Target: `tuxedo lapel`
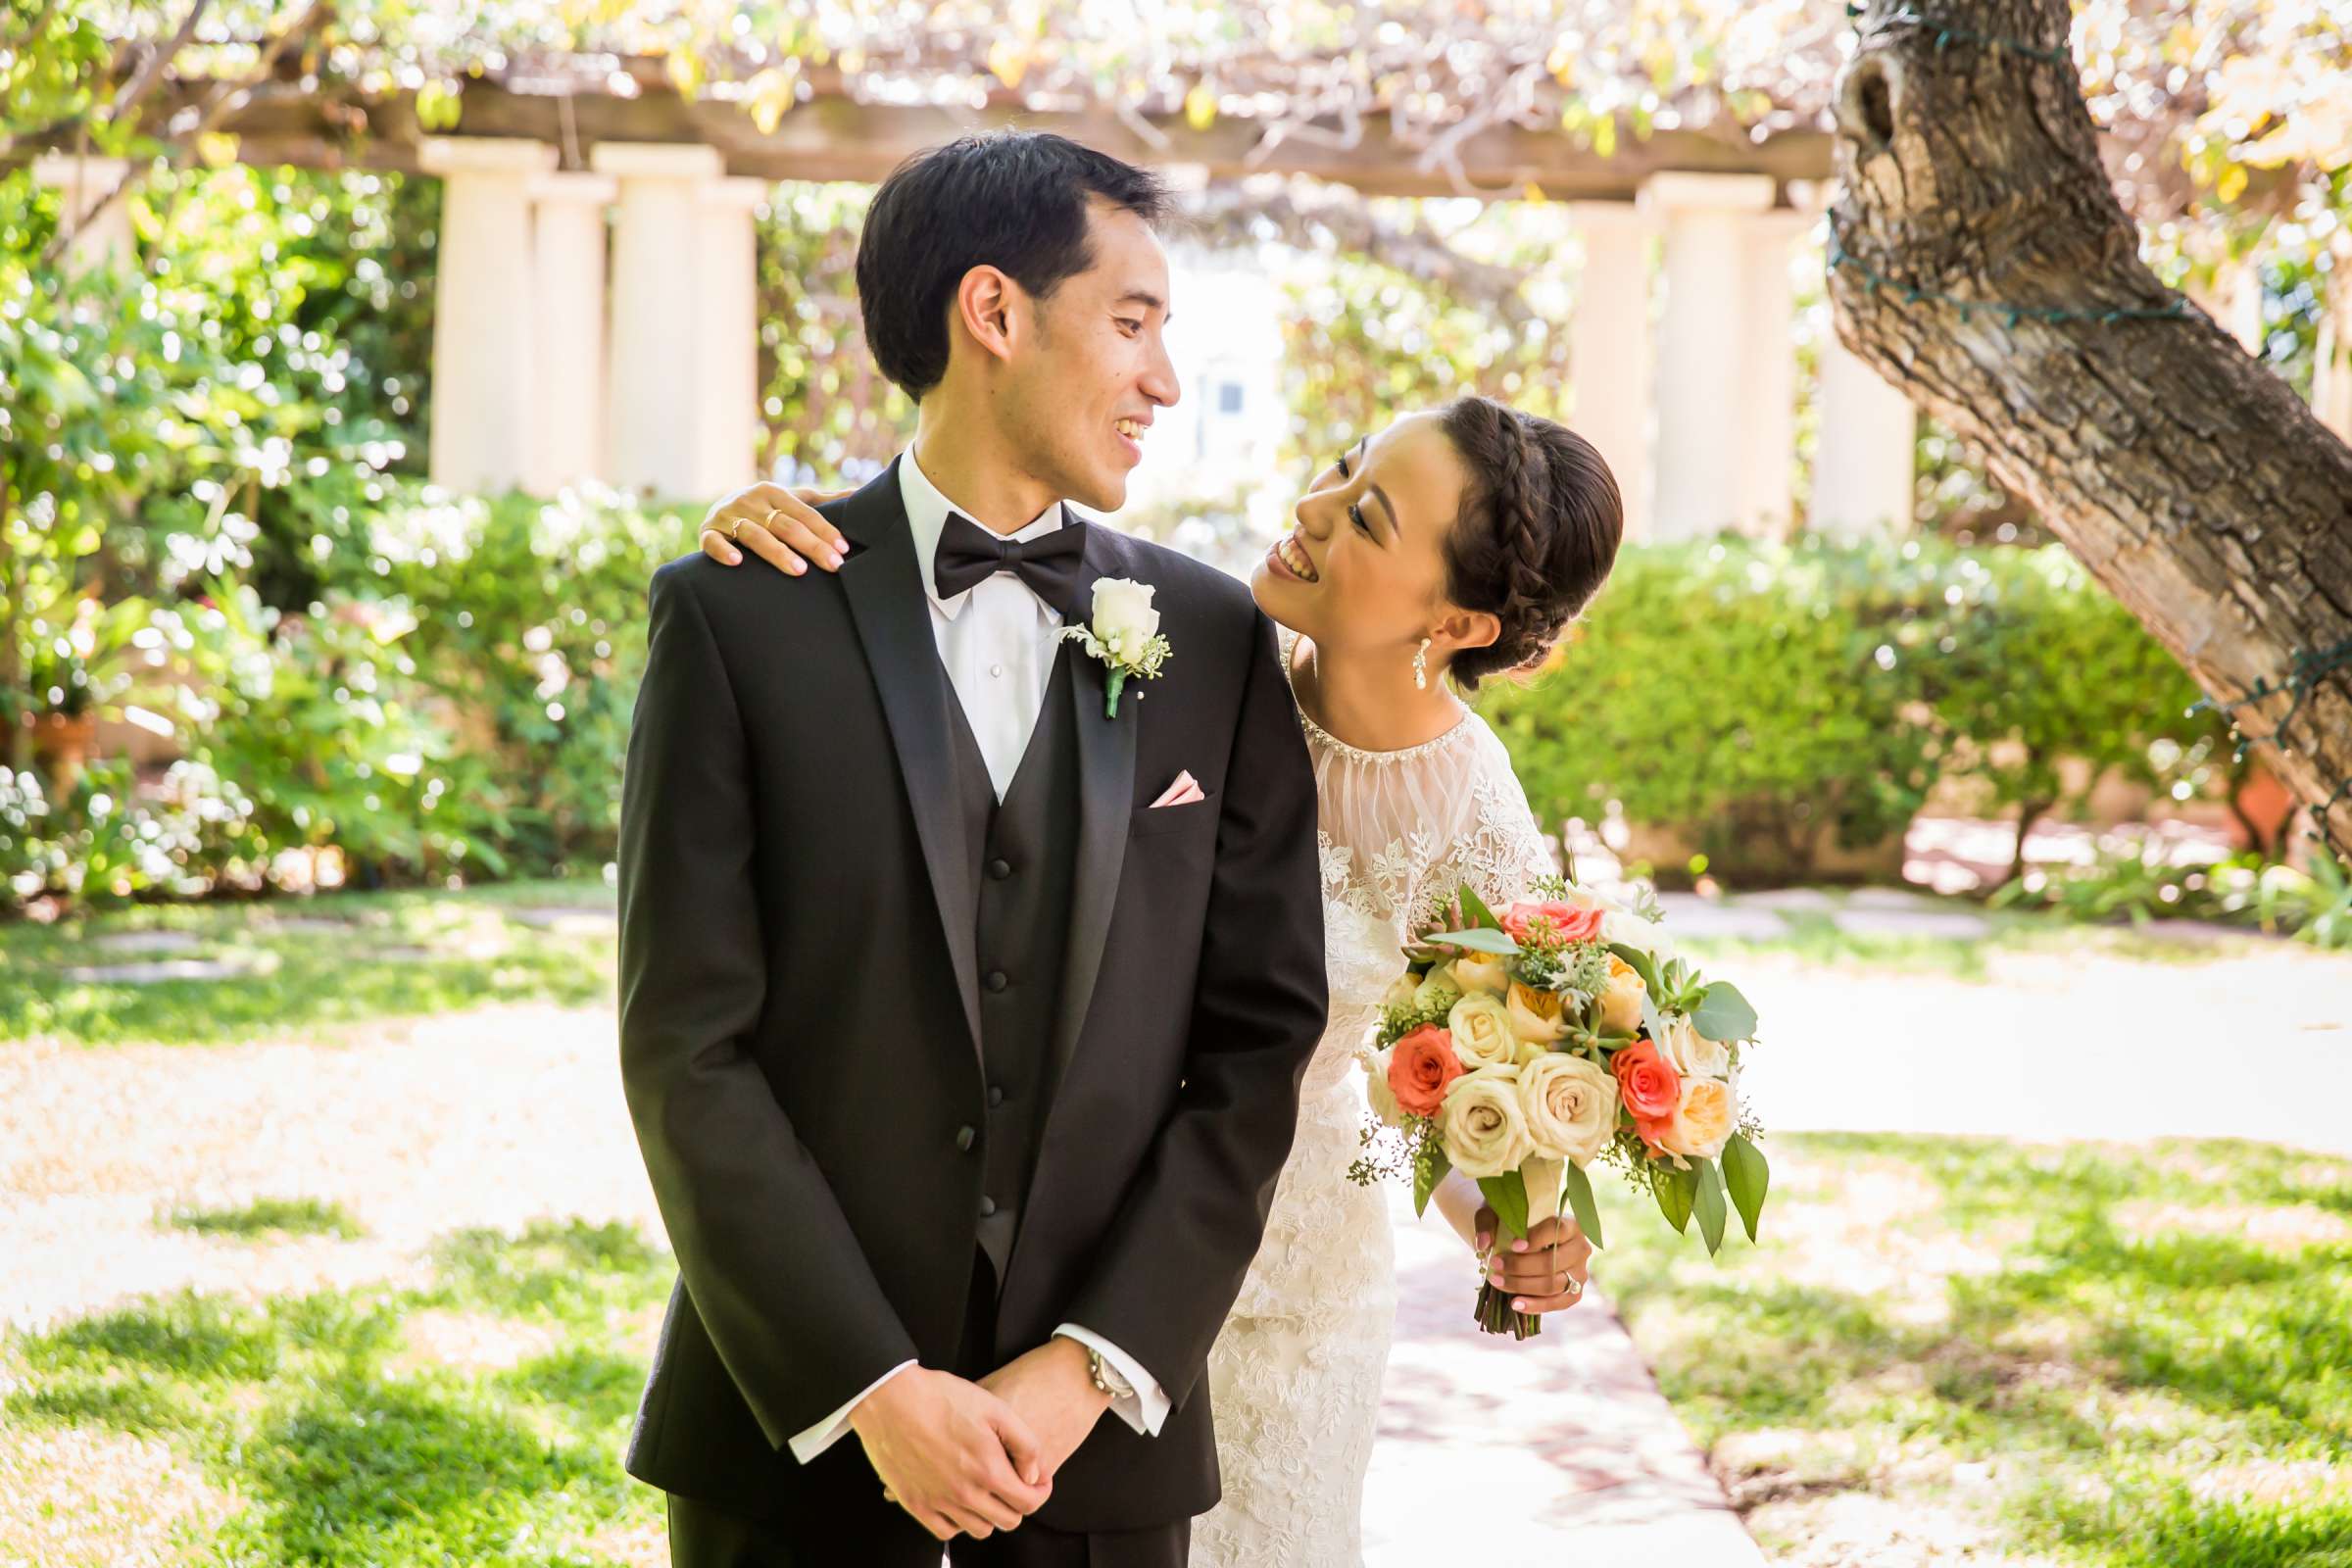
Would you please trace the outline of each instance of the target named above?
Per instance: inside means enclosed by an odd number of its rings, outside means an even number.
[[[953,789],[952,688],[940,660],[921,579],[925,564],[916,561],[894,462],[884,473],[850,499],[838,521],[854,547],[839,574],[894,743],[898,762],[930,880],[975,1054],[981,1051],[977,980],[975,851],[966,841],[957,792]]]
[[[1115,717],[1105,717],[1105,666],[1073,647],[1069,695],[1076,708],[1080,827],[1062,992],[1052,1041],[1048,1084],[1055,1085],[1074,1052],[1090,1005],[1115,906],[1131,823],[1141,706],[1132,685]],[[1090,605],[1096,579],[1126,574],[1122,538],[1106,526],[1084,524],[1065,509],[1065,526],[1086,526],[1088,536],[1079,595],[1080,606]]]

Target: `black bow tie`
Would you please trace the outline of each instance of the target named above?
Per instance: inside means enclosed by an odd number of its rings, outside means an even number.
[[[988,531],[957,513],[949,514],[935,553],[934,579],[940,598],[947,599],[967,591],[998,572],[1012,572],[1044,602],[1072,620],[1084,618],[1077,601],[1083,577],[1084,526],[1070,522],[1039,538],[1021,543]]]

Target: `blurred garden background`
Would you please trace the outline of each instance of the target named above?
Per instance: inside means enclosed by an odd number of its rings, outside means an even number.
[[[1689,946],[1759,1003],[1779,1229],[1718,1263],[1645,1239],[1601,1254],[1592,1327],[1549,1355],[1564,1400],[1629,1354],[1706,1462],[1680,1491],[1579,1484],[1575,1451],[1534,1484],[1596,1504],[1530,1515],[1562,1554],[1678,1509],[1731,1510],[1773,1563],[2352,1564],[2352,881],[2289,788],[2034,510],[1838,342],[1823,275],[1834,83],[1853,27],[1838,0],[1213,6],[756,4],[6,1],[0,23],[0,1562],[662,1562],[659,1509],[616,1461],[670,1273],[612,1071],[612,853],[650,572],[689,548],[707,501],[760,473],[827,485],[868,478],[906,439],[912,412],[865,362],[850,270],[871,183],[915,146],[1017,119],[1167,167],[1191,220],[1172,245],[1186,402],[1162,420],[1123,525],[1237,566],[1263,549],[1307,474],[1387,415],[1477,389],[1587,429],[1626,484],[1632,539],[1607,589],[1544,673],[1483,700],[1543,817],[1586,875],[1652,878]],[[2337,0],[2085,0],[2073,52],[2146,257],[2343,436],[2352,432],[2352,17]],[[1384,1464],[1483,1452],[1440,1392],[1541,1428],[1526,1391],[1468,1395],[1493,1352],[1433,1325],[1405,1336]],[[1383,1563],[1425,1549],[1408,1519],[1382,1517]]]

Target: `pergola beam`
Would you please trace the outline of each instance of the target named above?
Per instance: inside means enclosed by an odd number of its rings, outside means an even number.
[[[1826,179],[1832,168],[1832,137],[1821,130],[1786,130],[1754,143],[1741,136],[1674,128],[1624,139],[1605,157],[1556,131],[1498,124],[1451,148],[1462,177],[1428,164],[1426,144],[1394,136],[1387,116],[1368,117],[1351,146],[1335,137],[1289,135],[1268,142],[1268,123],[1232,116],[1196,129],[1180,116],[1128,118],[1099,107],[1048,113],[1007,103],[969,107],[860,102],[840,91],[821,91],[763,133],[737,104],[709,99],[687,101],[668,91],[546,93],[520,92],[479,79],[465,86],[459,122],[439,135],[535,139],[559,148],[567,168],[600,142],[702,143],[719,150],[729,173],[770,179],[879,181],[906,156],[962,133],[1007,125],[1057,131],[1133,162],[1198,168],[1212,179],[1263,173],[1305,174],[1374,195],[1520,197],[1531,185],[1554,199],[1630,201],[1651,175],[1664,171],[1767,174],[1779,182]],[[410,93],[372,98],[277,82],[257,92],[216,127],[238,137],[238,159],[253,164],[415,171],[424,137]],[[205,89],[204,83],[181,83],[152,96],[146,112],[158,125]]]

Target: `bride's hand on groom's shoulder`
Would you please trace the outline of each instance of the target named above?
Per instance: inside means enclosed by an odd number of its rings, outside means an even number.
[[[748,551],[790,574],[801,575],[811,562],[829,571],[838,569],[846,556],[847,543],[842,534],[813,509],[817,505],[853,493],[846,489],[827,493],[813,488],[791,489],[769,482],[757,482],[718,500],[706,514],[698,541],[704,554],[725,565],[741,564]]]
[[[889,1496],[936,1538],[945,1542],[961,1533],[983,1540],[999,1530],[1013,1530],[1051,1494],[1053,1470],[1028,1420],[999,1394],[952,1374],[915,1367],[890,1379],[860,1403],[849,1418]]]
[[[1572,1308],[1581,1300],[1593,1249],[1573,1218],[1564,1216],[1536,1223],[1526,1240],[1513,1240],[1494,1248],[1500,1222],[1493,1209],[1482,1205],[1476,1217],[1477,1248],[1487,1257],[1489,1282],[1513,1296],[1513,1309],[1536,1315]]]

